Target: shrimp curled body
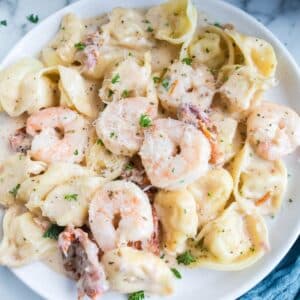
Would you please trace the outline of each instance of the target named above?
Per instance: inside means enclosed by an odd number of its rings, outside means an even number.
[[[81,162],[84,156],[84,151],[88,142],[87,121],[82,116],[70,109],[61,107],[52,107],[40,111],[30,116],[27,121],[26,132],[33,137],[30,153],[31,157],[37,160],[43,161],[47,163],[60,162],[66,162],[77,163]]]
[[[154,230],[152,211],[151,205],[147,196],[138,186],[131,182],[123,180],[108,182],[96,192],[91,201],[89,211],[89,224],[94,237],[102,251],[106,252],[122,246],[133,245],[137,242],[141,241],[141,243],[148,247],[148,243],[152,238]]]
[[[145,133],[145,139],[140,152],[143,164],[149,179],[154,186],[171,190],[178,189],[192,182],[205,173],[208,169],[208,163],[211,153],[211,148],[209,142],[202,132],[198,130],[192,125],[172,119],[158,119],[153,124]]]
[[[300,116],[294,111],[287,107],[273,103],[265,102],[260,106],[253,110],[248,119],[247,124],[247,134],[250,142],[258,155],[267,160],[276,160],[294,151],[300,144]]]

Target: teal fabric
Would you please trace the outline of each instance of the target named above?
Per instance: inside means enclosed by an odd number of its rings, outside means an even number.
[[[289,252],[276,268],[263,280],[256,286],[246,294],[239,298],[239,300],[300,300],[300,237]]]

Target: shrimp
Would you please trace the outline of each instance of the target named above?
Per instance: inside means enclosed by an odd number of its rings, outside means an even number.
[[[300,116],[294,111],[287,107],[273,103],[266,102],[261,105],[252,111],[247,121],[247,134],[249,142],[254,148],[257,154],[264,159],[269,160],[276,160],[294,151],[300,144]]]
[[[188,65],[181,62],[175,62],[168,70],[160,82],[158,89],[158,96],[164,108],[175,115],[179,106],[185,103],[190,103],[204,109],[208,108],[211,104],[215,90],[215,81],[213,75],[208,71],[207,67],[201,65],[194,67]]]
[[[107,183],[96,192],[91,201],[89,211],[89,222],[92,233],[96,241],[103,252],[109,251],[119,247],[130,245],[135,246],[137,242],[141,242],[141,248],[148,248],[151,239],[154,231],[154,225],[151,205],[147,196],[138,186],[131,182],[123,180],[118,180]]]
[[[40,111],[32,115],[28,118],[26,127],[27,133],[33,137],[30,154],[34,159],[46,162],[46,163],[59,162],[65,162],[78,163],[82,161],[85,149],[88,143],[88,124],[86,120],[77,113],[67,108],[59,107],[52,107]]]
[[[80,229],[75,229],[71,227],[68,227],[59,235],[58,246],[63,255],[64,266],[69,275],[74,279],[77,280],[78,292],[78,298],[81,299],[86,295],[92,299],[97,299],[108,289],[108,285],[103,267],[99,261],[98,254],[99,250],[96,244],[90,240],[87,233]]]
[[[153,125],[145,133],[145,138],[140,153],[141,158],[148,177],[153,185],[160,188],[164,188],[170,190],[178,189],[192,182],[205,173],[208,169],[208,163],[211,153],[210,143],[201,131],[197,130],[194,126],[174,119],[159,119],[154,121]]]
[[[157,115],[157,105],[153,102],[149,101],[149,99],[141,97],[137,97],[135,98],[128,98],[110,103],[101,114],[96,122],[96,128],[97,134],[101,139],[108,150],[115,154],[120,155],[132,156],[139,150],[143,140],[143,129],[141,126],[140,121],[143,116],[149,119],[150,118],[149,122]]]

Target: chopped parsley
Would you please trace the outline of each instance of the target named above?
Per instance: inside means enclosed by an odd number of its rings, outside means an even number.
[[[160,82],[160,77],[155,76],[154,78],[153,76],[153,82],[156,84]]]
[[[113,137],[117,138],[117,134],[116,136],[115,132],[111,132],[110,134],[110,138],[114,138]]]
[[[30,21],[30,22],[35,24],[38,23],[39,19],[38,15],[30,14],[31,15],[27,16],[27,20]]]
[[[190,251],[187,251],[182,254],[178,255],[176,259],[177,259],[178,264],[181,264],[188,265],[196,261],[196,258],[192,255]]]
[[[148,115],[142,114],[140,118],[139,123],[140,126],[145,128],[151,126],[152,121],[150,117]]]
[[[206,53],[209,53],[211,51],[207,48],[205,48]]]
[[[166,78],[162,80],[162,83],[161,83],[164,88],[168,91],[170,82],[168,82],[170,81]]]
[[[130,163],[128,163],[125,168],[125,170],[132,170],[133,169],[133,165]]]
[[[112,79],[111,83],[112,81],[112,85],[113,84],[120,82],[120,75],[117,73]]]
[[[1,20],[0,23],[1,26],[7,26],[7,20]]]
[[[64,228],[66,227],[59,226],[55,224],[51,224],[45,232],[44,231],[43,237],[46,238],[57,240],[59,235],[63,230],[64,232]]]
[[[128,300],[141,300],[145,299],[144,291],[138,291],[133,293],[132,293],[128,295]]]
[[[223,28],[220,23],[216,22],[213,24],[213,25],[222,29],[223,29]]]
[[[110,89],[109,89],[108,93],[108,97],[111,97],[114,93],[114,91]]]
[[[65,200],[70,201],[77,201],[78,194],[66,194],[64,197]]]
[[[127,90],[125,90],[123,91],[121,96],[124,98],[127,98],[129,95],[129,91]]]
[[[153,32],[153,28],[150,26],[147,27],[147,32]]]
[[[78,149],[76,149],[73,154],[76,155],[78,155],[79,154]]]
[[[19,184],[18,184],[8,192],[10,193],[10,194],[14,196],[14,198],[16,198],[18,191],[21,185]]]
[[[98,139],[96,143],[97,143],[97,145],[105,146],[104,145],[104,144],[102,140],[100,139]]]
[[[173,273],[176,278],[181,279],[182,277],[180,273],[177,269],[173,268],[171,268],[172,273]]]
[[[86,45],[84,43],[80,42],[78,44],[77,42],[74,46],[77,50],[81,51],[85,49]]]
[[[144,20],[141,22],[148,24],[150,24],[150,21],[148,20]]]
[[[190,66],[192,63],[192,59],[188,57],[186,57],[182,59],[182,63],[184,63]]]

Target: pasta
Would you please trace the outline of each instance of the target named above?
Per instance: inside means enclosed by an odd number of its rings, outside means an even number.
[[[256,210],[261,214],[266,215],[273,215],[280,209],[283,193],[285,192],[287,181],[287,174],[286,169],[282,161],[278,160],[274,161],[267,161],[258,157],[247,143],[234,160],[231,167],[234,184],[234,194],[235,198],[240,204],[249,209],[249,207]]]
[[[43,238],[44,230],[40,224],[30,212],[26,212],[22,207],[14,205],[8,209],[5,214],[3,224],[3,237],[0,246],[0,263],[10,267],[19,267],[35,260],[41,259],[55,251],[56,245],[55,241]]]
[[[158,216],[161,221],[163,232],[163,244],[167,252],[174,255],[185,251],[187,238],[194,238],[197,232],[198,220],[195,201],[192,195],[186,190],[180,190],[176,191],[161,191],[156,195],[154,203]]]
[[[128,299],[140,299],[149,293],[166,296],[174,292],[174,277],[181,278],[177,265],[229,271],[245,269],[258,261],[270,249],[267,226],[264,217],[277,214],[282,205],[287,184],[287,171],[281,158],[295,151],[300,145],[300,116],[290,108],[263,100],[263,93],[274,86],[277,61],[275,50],[267,41],[240,33],[232,25],[212,24],[206,18],[198,22],[198,13],[191,0],[172,0],[146,9],[116,8],[102,16],[83,19],[73,14],[64,15],[56,36],[41,51],[38,58],[24,58],[0,71],[0,150],[0,204],[5,211],[3,226],[3,238],[0,244],[0,264],[12,267],[22,266],[37,260],[57,261],[55,268],[77,282],[78,298],[89,297],[94,300],[109,290],[129,294]]]
[[[264,255],[269,250],[268,233],[266,225],[262,217],[253,213],[249,214],[245,213],[241,207],[236,203],[232,203],[222,214],[222,215],[213,221],[206,224],[202,229],[197,237],[196,242],[192,248],[193,255],[197,258],[195,264],[218,270],[239,270],[251,265]]]
[[[160,295],[168,295],[172,293],[173,289],[173,276],[170,270],[164,262],[158,257],[150,253],[140,251],[127,247],[122,247],[122,248],[106,252],[102,258],[102,262],[113,289],[123,293],[130,293],[136,291],[143,290]]]
[[[233,189],[233,181],[231,176],[228,171],[222,168],[217,168],[209,171],[204,177],[200,177],[197,181],[188,186],[188,190],[193,196],[195,200],[197,208],[198,222],[198,228],[202,228],[205,224],[219,216],[224,210],[228,202]]]

